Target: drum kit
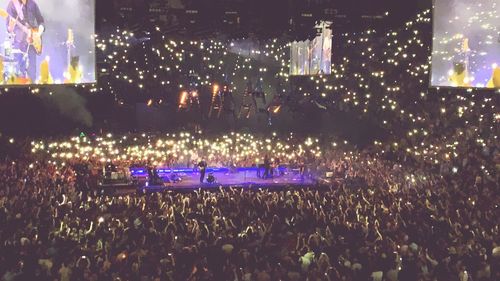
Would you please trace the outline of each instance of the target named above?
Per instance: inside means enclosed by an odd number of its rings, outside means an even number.
[[[7,39],[0,46],[0,58],[3,64],[3,73],[0,73],[2,75],[3,81],[16,80],[21,77],[27,77],[26,73],[23,73],[23,70],[21,69],[19,57],[21,56],[27,67],[29,62],[28,57],[28,52],[25,52],[22,50],[14,48],[14,34],[8,34]]]

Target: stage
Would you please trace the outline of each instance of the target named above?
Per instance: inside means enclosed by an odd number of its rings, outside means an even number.
[[[309,186],[316,184],[314,178],[307,176],[302,177],[297,170],[282,168],[276,171],[272,177],[265,179],[258,176],[257,168],[239,168],[231,170],[227,168],[208,168],[206,173],[204,182],[200,183],[200,172],[192,169],[176,169],[172,170],[166,169],[158,169],[158,173],[164,184],[158,184],[150,185],[148,181],[147,170],[143,168],[132,168],[130,169],[134,184],[109,185],[105,187],[100,187],[102,193],[123,194],[138,192],[146,193],[151,192],[159,192],[168,190],[181,191],[191,191],[197,189],[218,189],[221,187],[260,188]],[[207,178],[210,173],[215,177],[215,183],[208,183]],[[179,181],[172,181],[173,177],[181,180]],[[263,169],[261,169],[261,175],[263,175]]]

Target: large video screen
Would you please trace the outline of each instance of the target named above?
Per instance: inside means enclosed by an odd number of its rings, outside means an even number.
[[[434,30],[431,84],[433,86],[490,88],[500,88],[500,0],[434,0]]]
[[[0,28],[0,85],[60,84],[91,83],[96,82],[95,63],[95,0],[0,0]]]
[[[329,27],[331,23],[321,22],[317,27],[321,32],[312,40],[301,41],[292,42],[290,48],[290,75],[312,75],[331,74],[332,39],[332,31]]]

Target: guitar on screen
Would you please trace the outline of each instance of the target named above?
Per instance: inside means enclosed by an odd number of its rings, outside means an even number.
[[[37,28],[32,28],[23,24],[14,17],[13,17],[4,9],[0,9],[0,17],[6,18],[8,17],[13,24],[21,29],[27,36],[27,41],[30,45],[34,47],[36,54],[40,55],[42,52],[43,47],[42,42],[42,32]]]

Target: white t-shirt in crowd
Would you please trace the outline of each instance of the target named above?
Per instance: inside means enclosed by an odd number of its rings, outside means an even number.
[[[373,281],[382,281],[383,276],[383,272],[381,271],[376,271],[378,272],[373,272],[371,275]]]

